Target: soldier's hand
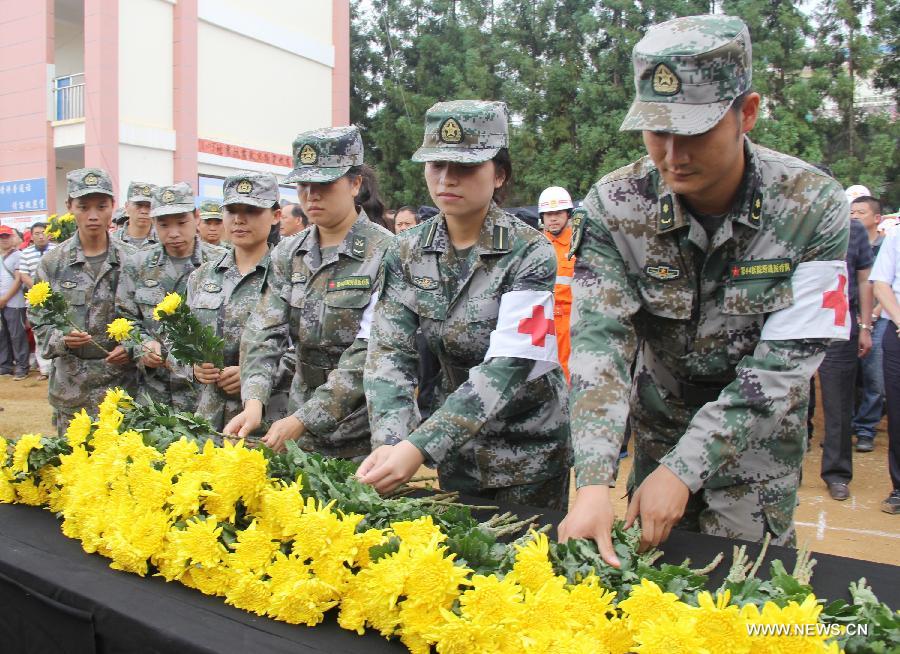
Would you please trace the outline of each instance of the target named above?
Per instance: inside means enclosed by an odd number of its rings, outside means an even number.
[[[235,436],[239,439],[244,439],[257,428],[259,427],[262,421],[262,403],[257,400],[247,400],[243,411],[230,420],[222,432],[227,435]]]
[[[76,330],[73,329],[70,333],[64,336],[63,339],[65,346],[70,349],[76,349],[84,346],[91,342],[91,335],[85,332]]]
[[[121,345],[117,345],[108,355],[105,360],[106,364],[119,365],[125,365],[129,363],[130,358],[125,348]]]
[[[611,532],[615,516],[609,494],[609,487],[602,485],[592,485],[579,488],[576,494],[575,503],[558,528],[559,542],[565,542],[571,538],[585,538],[594,540],[597,544],[600,555],[607,564],[619,568],[621,564],[615,553],[612,543]]]
[[[657,546],[668,538],[672,528],[683,516],[691,491],[666,465],[659,465],[642,483],[632,497],[627,510],[625,528],[629,528],[639,515],[641,524],[641,551]]]
[[[218,387],[225,393],[232,396],[239,395],[240,391],[240,366],[228,366],[222,370],[217,383]]]
[[[262,443],[274,451],[279,452],[285,449],[284,444],[289,440],[296,440],[301,436],[305,429],[305,427],[301,421],[293,416],[288,416],[273,423],[269,430],[261,440]]]
[[[204,363],[202,364],[193,364],[193,370],[194,376],[197,381],[203,384],[214,384],[218,382],[220,377],[221,370],[210,363]]]
[[[164,361],[161,357],[161,344],[156,341],[150,341],[144,344],[145,348],[141,361],[145,367],[152,368],[157,368],[164,365]]]
[[[384,445],[373,451],[363,462],[357,472],[357,477],[363,483],[371,485],[380,493],[390,492],[410,480],[424,462],[424,457],[417,447],[408,441],[403,441],[394,445]]]

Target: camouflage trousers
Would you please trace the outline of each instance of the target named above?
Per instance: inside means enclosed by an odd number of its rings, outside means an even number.
[[[165,368],[144,368],[141,373],[138,394],[135,399],[140,402],[145,394],[153,401],[168,405],[174,410],[180,412],[195,412],[197,408],[198,394],[194,384]]]
[[[770,534],[772,544],[791,547],[796,547],[796,535],[793,519],[798,500],[799,472],[784,477],[751,483],[713,488],[702,488],[697,492],[690,495],[683,517],[675,527],[679,529],[754,542],[762,541],[766,533]],[[633,466],[628,482],[628,494],[630,498],[639,485],[659,465],[658,461],[638,448],[636,442]]]
[[[515,504],[538,508],[565,511],[568,507],[570,475],[568,470],[563,474],[537,482],[497,488],[482,488],[478,481],[469,476],[443,473],[438,470],[440,490],[453,491],[488,499],[500,505]]]

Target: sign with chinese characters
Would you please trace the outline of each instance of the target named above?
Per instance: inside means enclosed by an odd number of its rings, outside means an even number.
[[[43,211],[47,209],[46,186],[46,178],[37,178],[9,181],[0,181],[0,213],[25,212]]]

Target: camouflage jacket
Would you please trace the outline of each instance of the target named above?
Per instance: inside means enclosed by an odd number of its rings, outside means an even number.
[[[128,234],[128,222],[125,223],[113,232],[113,237],[121,241],[129,244],[139,249],[147,248],[159,243],[158,237],[154,226],[152,227],[147,239],[140,243]]]
[[[36,273],[36,282],[44,281],[49,283],[53,292],[61,294],[68,303],[72,322],[90,335],[103,349],[112,350],[117,344],[107,336],[107,325],[116,317],[115,298],[124,259],[135,250],[132,246],[110,238],[107,256],[95,280],[88,269],[78,232],[42,257]],[[62,330],[53,325],[44,311],[38,307],[29,308],[28,312],[42,356],[54,360],[49,387],[49,400],[52,406],[69,414],[85,407],[91,413],[102,400],[108,387],[119,386],[134,391],[135,370],[133,364],[126,366],[107,365],[104,361],[106,353],[92,343],[74,350],[67,349],[62,338],[71,330]]]
[[[255,269],[242,276],[237,267],[232,249],[216,261],[209,261],[203,264],[188,277],[186,301],[192,312],[202,323],[209,326],[225,341],[224,366],[239,366],[239,353],[241,337],[248,318],[254,311],[263,292],[267,286],[270,257],[268,253],[260,260]],[[214,385],[199,384],[199,397],[196,413],[204,416],[219,430],[243,408],[240,395],[233,397],[226,396]]]
[[[535,361],[503,356],[484,361],[498,319],[501,296],[511,290],[554,291],[557,263],[552,246],[539,232],[493,205],[485,220],[479,239],[467,257],[467,269],[460,270],[454,263],[456,257],[442,213],[400,234],[385,256],[385,283],[374,317],[365,374],[365,385],[375,446],[407,439],[423,451],[428,463],[479,481],[483,489],[539,482],[566,472],[569,462],[569,428],[565,381],[558,367],[528,382]],[[418,363],[416,329],[420,330],[440,363],[441,372],[432,415],[420,425],[415,399]]]
[[[361,212],[342,243],[322,261],[318,232],[314,225],[279,243],[271,253],[270,280],[242,338],[241,359],[242,398],[268,403],[280,360],[292,342],[296,349],[296,370],[291,388],[289,410],[307,429],[299,442],[302,446],[331,456],[356,457],[369,452],[369,429],[362,380],[367,341],[357,337],[363,315],[378,287],[383,254],[393,235],[371,221]]]
[[[779,478],[797,471],[804,453],[808,385],[822,357],[827,340],[762,341],[759,334],[768,315],[793,304],[791,273],[800,262],[843,259],[847,248],[849,211],[842,190],[835,181],[800,160],[752,144],[746,140],[747,169],[737,203],[711,237],[668,188],[648,156],[606,176],[593,186],[584,202],[584,213],[576,212],[573,252],[577,253],[573,291],[572,350],[570,359],[572,426],[577,485],[611,484],[629,407],[633,419],[651,427],[648,435],[636,430],[636,446],[672,470],[692,490]],[[741,262],[761,262],[758,275],[743,276]],[[633,387],[630,369],[640,342]]]
[[[153,310],[167,293],[176,292],[184,297],[189,274],[202,264],[211,261],[218,261],[226,253],[223,249],[203,243],[195,236],[195,245],[188,267],[179,269],[167,254],[162,244],[156,244],[136,251],[126,260],[116,297],[116,308],[120,316],[134,321],[144,342],[156,339],[157,322],[153,317]],[[161,367],[154,369],[144,369],[142,375],[148,391],[154,400],[171,404],[181,410],[193,411],[196,407],[195,390],[191,381]],[[129,342],[126,347],[133,361],[138,361],[143,354],[142,346]]]

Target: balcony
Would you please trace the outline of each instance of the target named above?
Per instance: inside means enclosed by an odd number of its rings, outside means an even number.
[[[53,120],[57,122],[84,118],[84,72],[56,78],[53,81]]]

